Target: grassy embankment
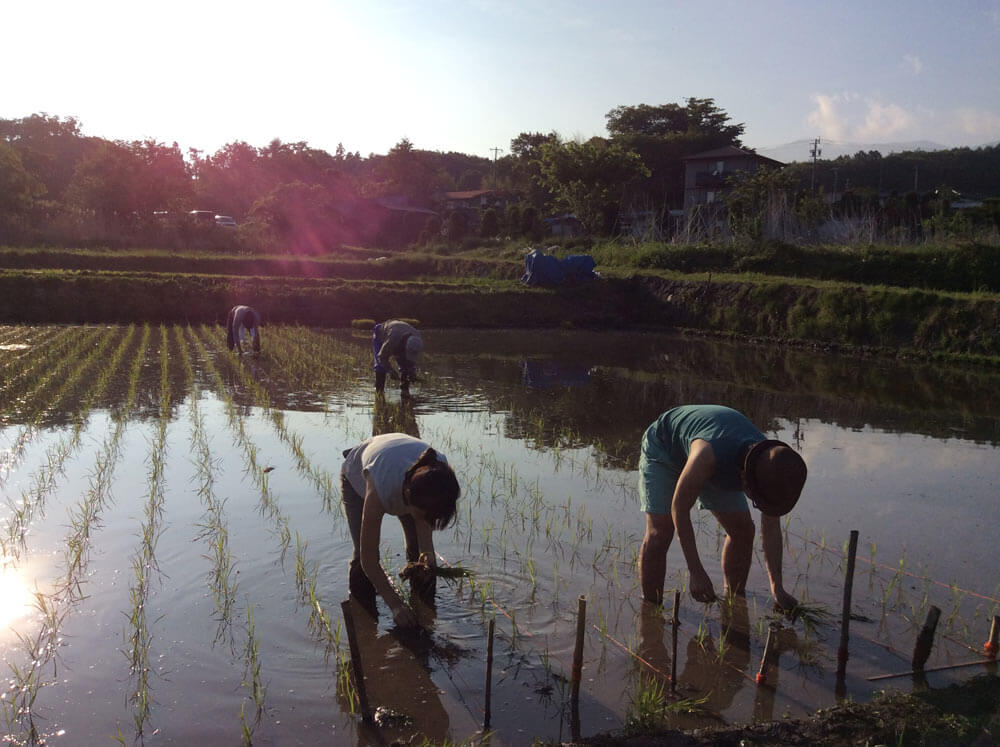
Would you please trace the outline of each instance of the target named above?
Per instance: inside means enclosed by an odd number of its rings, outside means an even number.
[[[523,271],[524,244],[398,253],[352,249],[322,258],[259,257],[195,253],[0,248],[0,319],[7,322],[221,322],[230,305],[245,302],[259,307],[269,322],[344,327],[357,318],[412,317],[427,326],[547,326],[660,329],[671,328],[833,347],[880,350],[917,356],[1000,360],[1000,247],[988,243],[915,247],[799,247],[774,243],[743,247],[732,244],[681,246],[659,244],[627,245],[606,243],[559,251],[593,254],[604,280],[552,289],[527,288],[518,281]]]

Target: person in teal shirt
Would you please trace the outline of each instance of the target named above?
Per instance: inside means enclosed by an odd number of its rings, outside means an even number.
[[[722,405],[685,405],[665,411],[646,431],[642,439],[639,467],[639,495],[646,518],[645,533],[639,556],[639,577],[644,601],[661,605],[666,571],[666,555],[676,531],[690,574],[690,593],[695,600],[709,603],[716,598],[714,587],[700,560],[690,513],[695,503],[712,512],[726,533],[721,559],[726,594],[744,595],[752,557],[755,526],[748,507],[747,498],[761,513],[761,532],[765,564],[776,605],[789,611],[798,603],[784,588],[782,580],[782,535],[779,519],[796,505],[807,477],[807,468],[801,456],[787,444],[767,438],[744,414]]]

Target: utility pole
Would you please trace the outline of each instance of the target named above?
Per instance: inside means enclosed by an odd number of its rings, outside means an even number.
[[[813,140],[810,153],[813,163],[811,181],[811,191],[815,191],[815,184],[816,162],[822,152],[819,146],[820,144],[820,138],[818,137]]]
[[[493,163],[492,172],[493,190],[496,191],[496,160],[499,153],[503,151],[500,147],[495,147],[490,149],[493,154]]]

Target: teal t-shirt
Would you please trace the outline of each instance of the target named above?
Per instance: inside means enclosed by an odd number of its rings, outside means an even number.
[[[740,459],[749,446],[766,438],[762,432],[743,414],[731,408],[718,405],[686,405],[667,410],[656,421],[656,437],[669,455],[671,462],[681,470],[689,457],[691,443],[698,438],[710,444],[716,459],[716,470],[708,483],[708,487],[724,491],[742,491]]]

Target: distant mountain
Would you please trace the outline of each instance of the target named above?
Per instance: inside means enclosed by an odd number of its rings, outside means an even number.
[[[821,139],[819,146],[821,151],[820,160],[832,160],[842,156],[852,156],[860,151],[879,151],[883,156],[904,151],[931,151],[946,150],[950,147],[930,141],[918,141],[891,143],[852,143]],[[811,153],[814,141],[810,139],[804,139],[768,148],[757,148],[756,153],[784,163],[812,161]]]

